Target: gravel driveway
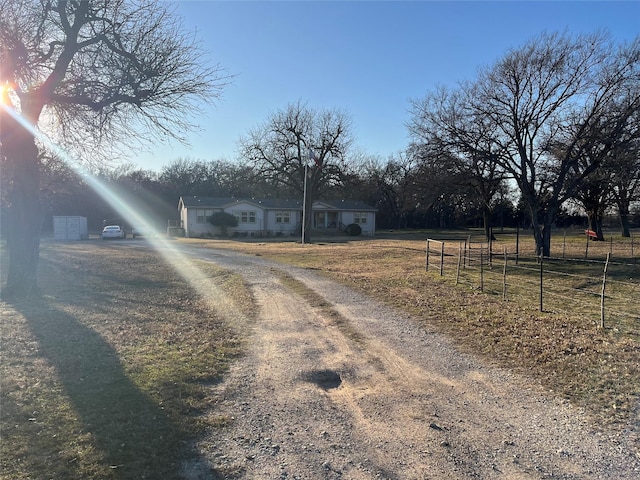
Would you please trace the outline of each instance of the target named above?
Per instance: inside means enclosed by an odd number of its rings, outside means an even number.
[[[184,476],[190,480],[214,478],[253,479],[640,479],[640,457],[625,432],[602,434],[590,425],[583,412],[527,383],[527,379],[484,365],[475,358],[460,353],[445,337],[417,326],[408,316],[327,279],[313,271],[285,266],[258,257],[229,251],[185,247],[185,252],[243,275],[250,286],[259,309],[256,322],[250,322],[246,356],[236,362],[222,384],[212,387],[218,402],[209,414],[230,420],[226,428],[195,446],[202,460],[184,465]],[[285,272],[323,297],[327,304],[321,308],[312,305],[280,281]],[[355,341],[335,322],[337,317],[358,335]]]

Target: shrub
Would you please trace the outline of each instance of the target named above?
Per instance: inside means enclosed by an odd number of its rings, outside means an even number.
[[[227,236],[227,227],[236,227],[238,224],[237,218],[233,215],[229,213],[225,212],[216,212],[207,219],[209,223],[216,227],[220,227],[223,236]]]
[[[359,236],[362,232],[360,225],[353,223],[348,225],[347,224],[346,231],[347,235],[352,236]]]

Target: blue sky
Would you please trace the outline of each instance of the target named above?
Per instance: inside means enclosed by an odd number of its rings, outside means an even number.
[[[356,148],[384,159],[404,149],[408,142],[405,124],[409,119],[410,99],[420,98],[438,85],[454,86],[461,81],[474,79],[478,68],[493,63],[511,48],[516,48],[542,32],[566,31],[575,34],[607,29],[618,43],[631,40],[640,33],[640,1],[349,1],[228,1],[192,0],[178,2],[177,11],[184,19],[186,28],[196,30],[209,56],[208,61],[219,65],[234,78],[208,113],[195,119],[203,131],[190,135],[191,146],[160,145],[130,161],[138,167],[157,171],[178,158],[231,161],[237,158],[237,142],[240,137],[265,122],[270,114],[300,100],[312,109],[339,109],[351,117]]]

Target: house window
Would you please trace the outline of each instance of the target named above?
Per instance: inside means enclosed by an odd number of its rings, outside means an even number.
[[[238,220],[239,225],[240,223],[245,224],[249,223],[251,224],[256,223],[256,212],[254,211],[240,211],[238,212],[234,212],[234,214]]]
[[[354,223],[357,224],[367,224],[367,222],[368,214],[364,212],[355,212],[354,215]]]
[[[275,215],[276,221],[276,223],[280,224],[284,223],[289,224],[290,222],[290,212],[286,211],[276,211]]]
[[[213,215],[214,211],[213,209],[196,209],[196,222],[199,223],[206,223],[208,222],[208,218]]]

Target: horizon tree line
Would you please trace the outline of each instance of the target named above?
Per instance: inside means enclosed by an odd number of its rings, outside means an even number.
[[[405,150],[384,160],[354,151],[350,115],[337,109],[314,109],[299,101],[277,111],[240,140],[239,158],[234,162],[179,159],[157,174],[132,167],[92,169],[100,178],[155,206],[160,218],[177,205],[177,195],[298,196],[305,192],[309,207],[315,198],[340,196],[360,199],[380,209],[380,226],[387,220],[397,228],[451,227],[480,219],[488,236],[497,214],[503,223],[516,216],[531,227],[540,254],[549,255],[551,228],[570,201],[586,210],[590,227],[602,237],[602,216],[614,204],[620,215],[623,234],[628,236],[634,206],[638,201],[638,146],[640,135],[640,35],[630,42],[615,44],[606,32],[572,36],[565,33],[542,34],[478,71],[477,78],[454,88],[440,87],[411,102],[411,118],[406,125],[412,140]],[[9,274],[4,294],[28,295],[37,291],[36,274],[39,251],[39,234],[44,216],[54,209],[94,205],[109,215],[109,208],[93,200],[83,181],[52,150],[12,115],[11,108],[28,123],[43,130],[76,158],[93,158],[98,146],[112,152],[122,140],[129,145],[167,136],[182,140],[201,104],[216,99],[229,79],[218,67],[207,64],[199,44],[160,1],[148,0],[134,8],[128,1],[92,0],[88,2],[0,0],[0,26],[1,142],[3,222],[8,219]]]
[[[440,87],[411,102],[411,120],[406,124],[412,140],[407,149],[385,160],[353,151],[349,115],[337,110],[316,110],[300,102],[285,106],[241,139],[238,160],[230,162],[178,159],[157,173],[131,170],[124,175],[134,185],[137,179],[151,185],[168,204],[176,206],[178,196],[195,194],[220,196],[302,198],[306,164],[308,200],[329,196],[362,200],[379,209],[378,225],[384,228],[438,228],[481,225],[488,237],[492,226],[520,224],[532,228],[538,250],[548,256],[551,228],[582,209],[589,229],[602,241],[604,216],[614,208],[619,216],[622,235],[629,237],[634,207],[640,199],[640,39],[625,45],[614,45],[607,34],[601,32],[587,35],[543,34],[478,73],[478,78],[455,89]]]

